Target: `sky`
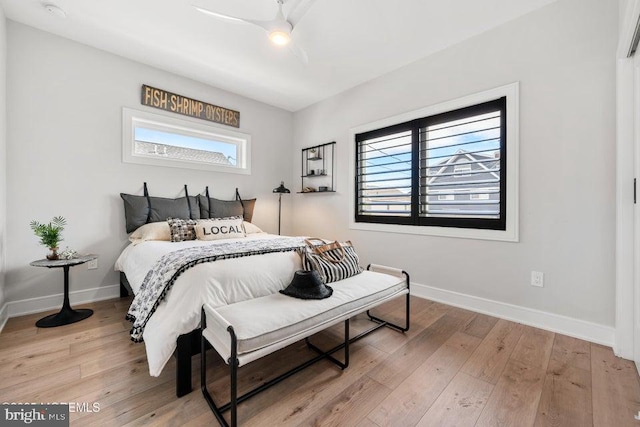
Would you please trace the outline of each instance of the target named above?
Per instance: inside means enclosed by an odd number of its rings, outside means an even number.
[[[460,150],[471,152],[488,150],[478,154],[491,155],[500,148],[499,133],[500,120],[499,113],[490,113],[427,127],[427,154],[429,158],[426,163],[431,167],[441,163]],[[410,186],[411,170],[400,171],[411,168],[411,134],[409,130],[392,136],[387,136],[367,141],[365,157],[371,157],[366,160],[367,172],[387,172],[368,176],[369,180],[384,179],[394,180],[382,183],[371,183],[370,186]],[[400,162],[392,165],[385,165],[393,162]],[[431,169],[432,173],[438,169]],[[409,192],[409,188],[403,191]]]
[[[144,142],[148,142],[175,146],[184,148],[188,148],[221,153],[230,159],[234,165],[237,158],[237,148],[235,144],[212,140],[159,131],[136,126],[135,129],[135,140]]]

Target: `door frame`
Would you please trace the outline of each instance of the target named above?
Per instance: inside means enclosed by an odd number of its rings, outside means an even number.
[[[616,328],[614,350],[616,355],[630,360],[634,359],[634,332],[635,319],[640,313],[635,313],[635,296],[640,290],[636,293],[635,287],[640,285],[640,262],[636,258],[635,218],[634,197],[634,180],[636,176],[635,145],[635,128],[640,125],[640,117],[637,123],[634,119],[635,86],[634,59],[628,55],[640,17],[640,0],[629,0],[626,11],[621,16],[619,43],[616,55],[616,185]],[[636,360],[636,365],[640,373],[639,361]]]

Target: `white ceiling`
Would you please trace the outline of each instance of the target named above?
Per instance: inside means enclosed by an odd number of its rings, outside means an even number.
[[[303,64],[286,48],[279,48],[271,44],[262,29],[253,26],[216,19],[196,11],[191,5],[195,4],[221,13],[260,20],[271,20],[277,11],[275,0],[42,0],[0,0],[8,18],[52,33],[291,111],[295,111],[455,44],[555,1],[549,0],[316,0],[295,30],[293,36],[297,44],[309,54],[309,64]],[[43,3],[54,3],[67,12],[66,18],[55,17],[43,7]],[[300,0],[288,0],[285,9],[285,14]]]

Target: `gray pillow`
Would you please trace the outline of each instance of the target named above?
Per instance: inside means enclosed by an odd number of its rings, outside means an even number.
[[[208,219],[209,217],[209,203],[207,197],[202,195],[197,195],[199,207],[200,215],[201,220],[202,219]]]
[[[197,197],[191,196],[189,198],[191,205],[191,215],[189,209],[189,205],[186,197],[176,199],[172,199],[155,197],[149,197],[151,204],[151,210],[146,196],[140,196],[121,193],[120,195],[124,202],[126,227],[126,232],[130,233],[148,222],[157,222],[166,221],[168,217],[191,219],[200,219],[200,210]]]
[[[200,219],[200,212],[197,199],[194,197],[190,196],[191,209],[191,213],[190,215],[189,204],[186,197],[174,199],[155,197],[150,197],[150,218],[149,222],[155,222],[166,221],[169,217],[173,218],[194,219]]]
[[[222,218],[239,216],[243,216],[243,206],[240,200],[227,201],[211,198],[208,201],[206,196],[200,195],[198,197],[200,208],[200,218]],[[209,211],[209,203],[211,203],[211,211]]]
[[[145,196],[139,196],[122,193],[120,195],[124,202],[126,227],[127,233],[131,233],[147,222],[149,215],[149,207],[147,199]]]

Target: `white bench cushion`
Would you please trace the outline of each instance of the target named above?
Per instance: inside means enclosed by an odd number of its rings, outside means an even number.
[[[365,271],[361,274],[330,284],[334,291],[330,298],[319,300],[302,300],[283,295],[279,293],[216,308],[205,305],[205,311],[207,318],[207,327],[202,333],[226,362],[230,353],[230,337],[226,329],[228,325],[232,325],[237,337],[238,359],[243,365],[337,323],[342,321],[400,295],[408,292],[404,278],[370,271]]]

